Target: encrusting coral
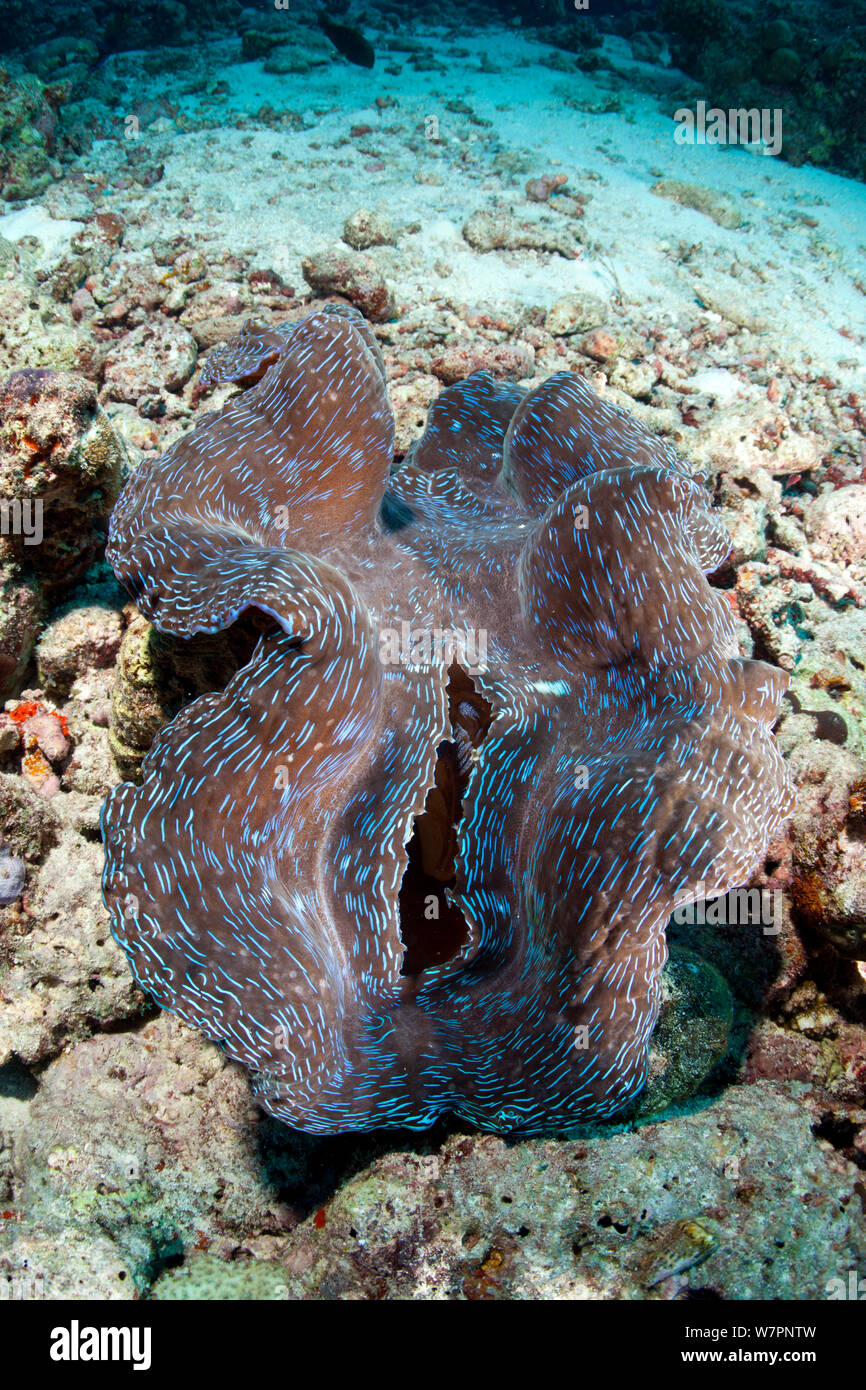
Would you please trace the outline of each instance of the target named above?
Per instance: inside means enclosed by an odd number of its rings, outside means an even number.
[[[451,1111],[484,1128],[534,1133],[620,1112],[642,1088],[666,952],[664,930],[674,905],[743,883],[785,823],[793,797],[771,728],[787,677],[764,663],[738,659],[730,607],[703,577],[723,562],[730,545],[701,484],[668,446],[567,372],[527,393],[480,373],[443,392],[412,455],[393,473],[393,424],[377,342],[359,313],[332,305],[278,332],[261,326],[212,354],[207,375],[250,386],[158,459],[143,462],[115,508],[107,554],[146,618],[177,637],[220,630],[251,609],[274,620],[226,689],[194,700],[159,735],[144,764],[142,785],[121,784],[106,800],[104,892],[114,931],[145,990],[253,1070],[259,1102],[290,1125],[317,1133],[400,1124],[423,1126]]]

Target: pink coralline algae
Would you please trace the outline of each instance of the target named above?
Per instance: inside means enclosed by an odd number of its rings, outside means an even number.
[[[17,702],[11,702],[0,716],[0,753],[23,751],[20,770],[26,780],[44,795],[53,796],[59,791],[60,783],[52,765],[61,766],[69,756],[71,749],[68,724],[65,716],[48,708],[39,701],[26,699]]]
[[[388,1125],[427,1126],[449,1111],[483,1128],[535,1133],[621,1112],[645,1084],[648,1043],[659,1009],[666,925],[674,904],[744,883],[785,823],[793,796],[771,729],[787,677],[771,666],[738,658],[730,607],[706,580],[730,548],[702,485],[670,448],[567,372],[527,393],[480,373],[443,392],[412,455],[393,472],[393,423],[377,341],[360,314],[331,306],[275,333],[261,325],[211,355],[209,376],[256,382],[130,480],[113,514],[108,556],[147,619],[178,637],[220,630],[251,610],[271,618],[250,660],[223,690],[196,699],[162,730],[144,764],[142,785],[121,784],[104,805],[104,899],[139,982],[162,1005],[203,1030],[252,1071],[260,1104],[293,1127],[323,1133]]]

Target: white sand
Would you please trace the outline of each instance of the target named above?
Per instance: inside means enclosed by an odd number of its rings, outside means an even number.
[[[416,72],[401,53],[381,53],[373,71],[339,63],[289,77],[266,74],[260,61],[223,66],[209,75],[229,88],[226,99],[183,96],[177,79],[172,98],[188,116],[218,111],[223,127],[183,135],[166,116],[141,130],[141,144],[166,166],[163,180],[146,193],[150,220],[130,235],[133,242],[195,228],[199,241],[244,250],[303,290],[300,259],[340,237],[345,216],[360,207],[378,208],[403,228],[396,247],[372,251],[404,306],[438,299],[497,309],[549,304],[576,287],[609,293],[615,276],[625,295],[655,322],[692,323],[702,304],[765,326],[766,344],[814,376],[825,370],[854,386],[866,384],[866,296],[853,282],[866,274],[866,187],[831,174],[736,148],[676,145],[673,120],[660,113],[656,100],[629,87],[617,89],[622,111],[588,115],[564,102],[603,103],[612,93],[610,76],[560,73],[536,61],[546,50],[513,30],[458,41],[471,57],[450,57],[441,36],[414,30],[413,38],[432,38],[449,72]],[[580,261],[521,252],[476,254],[459,233],[468,214],[499,199],[513,206],[516,213],[564,230],[579,224],[591,244]],[[649,192],[657,177],[694,182],[737,199],[746,223],[735,231]],[[577,224],[550,205],[532,205],[523,196],[527,177],[561,171],[569,175],[569,192],[591,194],[585,217]],[[233,129],[233,121],[266,105],[302,113],[309,130]],[[664,83],[671,73],[632,62],[628,44],[608,38],[607,55]],[[493,169],[496,154],[527,152],[530,169],[513,177]],[[82,161],[89,167],[117,164],[120,142],[104,142]],[[446,109],[453,100],[465,101],[489,128]],[[435,116],[443,146],[424,140],[423,122]],[[123,211],[131,195],[108,192],[104,205]],[[370,125],[374,132],[358,140],[348,133],[356,125]],[[485,52],[502,75],[478,71]],[[148,93],[140,78],[129,87],[130,100]],[[686,264],[677,260],[680,247],[696,247]],[[403,65],[397,77],[383,72],[386,61]],[[145,80],[164,92],[166,78]],[[396,103],[380,111],[376,97]],[[126,70],[134,68],[135,55],[125,55]],[[433,174],[441,183],[416,182]]]
[[[85,225],[81,222],[68,219],[54,219],[41,205],[32,204],[22,209],[0,216],[0,237],[12,242],[17,242],[27,237],[36,237],[42,244],[45,262],[51,262],[57,259],[67,250],[71,237]]]

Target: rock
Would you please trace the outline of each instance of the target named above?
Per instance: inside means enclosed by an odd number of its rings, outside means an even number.
[[[24,745],[28,750],[38,749],[50,763],[62,763],[69,754],[71,748],[67,722],[64,717],[40,707],[36,712],[22,722],[21,729]]]
[[[698,1090],[728,1050],[733,1019],[733,999],[726,981],[715,967],[694,952],[671,946],[669,960],[662,975],[662,1003],[650,1050],[650,1071],[647,1087],[638,1100],[636,1113],[641,1116],[653,1115],[687,1099]]]
[[[77,322],[86,315],[96,311],[96,301],[84,283],[92,277],[98,277],[106,269],[123,241],[126,225],[124,219],[117,214],[105,211],[96,211],[70,239],[68,252],[63,253],[46,275],[40,266],[36,275],[54,300],[60,303],[69,303],[73,318]]]
[[[650,191],[659,196],[706,215],[718,225],[727,229],[736,229],[742,226],[745,220],[742,210],[733,199],[706,187],[676,180],[662,179],[653,184]]]
[[[610,306],[600,297],[588,292],[577,292],[565,296],[554,303],[548,311],[545,318],[545,329],[554,336],[566,336],[599,327],[607,320]]]
[[[0,716],[0,753],[4,754],[16,751],[20,748],[21,742],[20,730],[17,723],[13,720],[8,712],[3,712]]]
[[[242,35],[242,53],[245,60],[255,60],[265,56],[278,47],[284,46],[285,33],[275,28],[263,27],[248,27]]]
[[[146,74],[170,71],[186,76],[189,72],[189,53],[184,48],[166,49],[166,45],[183,45],[209,34],[236,33],[240,8],[236,0],[216,0],[201,9],[177,0],[140,0],[130,9],[119,9],[112,3],[101,0],[83,10],[77,0],[56,0],[48,10],[40,11],[25,0],[6,0],[5,16],[14,26],[15,41],[27,52],[43,41],[61,38],[65,44],[74,44],[80,56],[80,39],[90,40],[102,53],[157,48],[157,53],[142,53],[138,61],[140,71]]]
[[[90,1037],[58,1057],[43,1076],[15,1152],[15,1178],[28,1223],[52,1229],[72,1225],[87,1232],[108,1234],[122,1259],[133,1263],[138,1285],[149,1283],[151,1269],[168,1250],[192,1252],[194,1246],[231,1253],[250,1236],[285,1232],[297,1219],[263,1176],[258,1143],[258,1116],[241,1069],[225,1061],[218,1048],[167,1014],[134,1031]]]
[[[481,340],[466,344],[457,343],[447,347],[440,355],[433,359],[430,370],[441,381],[447,385],[457,382],[477,371],[486,371],[498,378],[511,378],[521,379],[532,376],[535,363],[533,350],[526,344],[519,342],[492,344]]]
[[[696,430],[691,430],[674,440],[698,467],[706,470],[712,476],[722,471],[741,479],[753,470],[761,470],[776,476],[807,471],[817,467],[827,446],[817,433],[801,433],[793,427],[784,412],[769,402],[729,403],[725,409],[710,412]]]
[[[727,277],[716,276],[712,281],[704,278],[697,272],[692,281],[696,301],[704,308],[718,314],[730,323],[757,335],[765,333],[768,328],[767,320],[755,311],[752,300]]]
[[[196,250],[184,250],[174,260],[171,274],[183,284],[191,284],[204,279],[208,272],[207,262],[201,252]]]
[[[282,41],[269,49],[263,65],[265,72],[279,74],[308,73],[316,67],[328,65],[336,58],[335,51],[321,32],[316,29],[307,28],[297,31],[293,36],[291,42]],[[280,38],[285,39],[285,28]]]
[[[103,718],[107,725],[108,709],[107,703],[103,713],[97,705],[92,715],[92,721],[79,722],[76,732],[76,741],[74,749],[63,770],[61,781],[61,786],[64,792],[70,791],[82,793],[100,805],[106,794],[121,778],[112,756],[107,729],[96,721]]]
[[[791,888],[794,907],[799,919],[828,939],[843,956],[866,961],[866,765],[848,749],[822,739],[796,748],[790,755],[790,764],[798,784],[798,801],[788,833],[792,847]]]
[[[405,455],[412,445],[423,433],[430,409],[441,391],[441,382],[434,376],[425,374],[416,377],[410,381],[398,380],[389,385],[389,397],[395,419],[395,453]]]
[[[663,34],[653,31],[639,31],[631,37],[630,42],[633,57],[637,61],[653,64],[663,64],[670,61],[670,55],[667,49],[667,42]]]
[[[66,696],[76,679],[87,671],[111,667],[119,650],[122,635],[120,614],[116,610],[99,605],[78,603],[64,611],[49,624],[39,640],[37,650],[37,666],[40,684],[53,694]]]
[[[28,873],[26,894],[27,914],[16,932],[5,937],[0,964],[0,989],[5,1003],[0,1017],[0,1067],[14,1055],[27,1065],[45,1062],[69,1043],[89,1036],[94,1028],[105,1028],[140,1015],[147,1006],[129,971],[125,956],[112,938],[99,890],[104,851],[89,824],[89,838],[66,829],[61,839],[59,813],[67,814],[72,793],[56,795],[49,802],[32,789],[28,794],[46,808],[56,808],[54,824],[59,843],[49,850],[41,867]],[[6,777],[0,778],[0,804],[4,795]],[[8,778],[23,789],[22,778]],[[14,838],[5,830],[6,840]]]
[[[95,340],[92,333],[83,327],[76,327],[65,321],[45,292],[50,286],[40,287],[35,277],[33,260],[18,243],[15,261],[4,274],[0,266],[0,320],[4,324],[0,339],[0,372],[18,371],[23,367],[47,367],[75,372],[94,380],[99,378],[107,345]]]
[[[60,166],[51,159],[48,146],[56,124],[56,114],[47,99],[42,84],[35,76],[20,73],[15,77],[5,61],[0,70],[0,197],[11,201],[32,198],[44,190],[52,180],[60,176]]]
[[[80,288],[74,292],[70,301],[70,310],[73,320],[77,323],[90,316],[96,311],[96,303],[89,291],[84,288]]]
[[[581,339],[580,350],[582,354],[594,360],[603,362],[612,361],[620,349],[616,339],[608,330],[598,330]]]
[[[170,638],[161,639],[148,621],[136,612],[129,624],[120,646],[111,703],[110,730],[111,748],[121,774],[126,779],[137,779],[143,759],[158,731],[178,710],[182,702],[182,691],[171,670],[168,655]]]
[[[0,848],[0,906],[5,906],[17,899],[23,891],[26,877],[26,865],[23,860],[12,855],[4,848]]]
[[[278,1264],[285,1274],[289,1299],[561,1300],[710,1298],[728,1300],[825,1298],[829,1279],[866,1258],[866,1244],[856,1192],[860,1171],[827,1146],[817,1147],[801,1100],[771,1082],[734,1088],[700,1111],[620,1132],[513,1145],[491,1136],[455,1135],[434,1153],[391,1152],[350,1179],[335,1196],[287,1237]]]
[[[866,594],[863,587],[850,572],[831,562],[823,563],[813,558],[808,545],[804,543],[803,550],[790,553],[787,547],[783,549],[767,546],[767,560],[778,567],[781,576],[807,582],[816,594],[836,605],[849,601],[862,608],[866,602]],[[787,528],[782,526],[783,533]]]
[[[40,749],[35,748],[25,754],[22,760],[21,769],[21,776],[35,789],[42,795],[46,797],[53,797],[60,791],[60,779],[53,770],[50,763]]]
[[[167,274],[159,269],[150,251],[138,252],[125,248],[112,255],[99,274],[88,276],[86,284],[100,310],[95,320],[112,328],[136,315],[129,326],[140,326],[142,313],[154,316],[174,290],[184,288],[185,284],[172,268]]]
[[[749,560],[765,560],[767,556],[766,529],[768,512],[781,504],[782,486],[764,469],[756,468],[737,477],[723,472],[718,479],[717,498],[720,518],[731,535],[732,551],[727,563],[736,567]]]
[[[777,572],[771,565],[756,561],[748,561],[737,572],[736,599],[739,612],[766,653],[768,658],[789,672],[793,670],[799,658],[802,644],[801,638],[786,618],[793,602],[810,603],[814,596],[808,585],[788,582],[779,585]]]
[[[580,236],[573,227],[557,230],[539,223],[517,220],[509,210],[502,208],[488,210],[478,210],[469,217],[462,229],[463,237],[472,248],[483,253],[503,249],[511,250],[526,248],[558,254],[571,259],[580,257]]]
[[[779,48],[790,46],[793,40],[793,32],[786,20],[776,19],[769,22],[765,27],[761,36],[762,47],[767,51],[773,51]]]
[[[368,209],[359,209],[345,220],[343,231],[343,240],[355,250],[362,251],[376,245],[393,245],[397,239],[393,226],[386,217]]]
[[[395,316],[396,311],[392,293],[374,261],[368,257],[336,246],[303,260],[301,267],[304,278],[316,293],[340,295],[354,305],[372,322],[384,322]]]
[[[59,1301],[71,1300],[128,1301],[138,1297],[134,1276],[136,1267],[134,1262],[124,1257],[116,1244],[100,1231],[70,1225],[61,1230],[46,1230],[34,1225],[20,1223],[14,1233],[14,1242],[6,1251],[0,1251],[0,1280],[12,1292],[5,1297]]]
[[[153,424],[142,416],[140,409],[128,403],[108,402],[107,410],[113,430],[131,456],[137,460],[144,451],[156,454],[160,452],[160,434]],[[164,405],[164,397],[142,397],[142,403],[147,410],[152,406],[158,411],[157,401]]]
[[[82,67],[86,70],[96,65],[99,55],[97,46],[88,39],[69,35],[61,35],[37,45],[30,49],[27,56],[28,65],[42,80],[46,80],[71,67],[75,69]]]
[[[140,397],[155,395],[162,389],[175,392],[180,390],[193,373],[198,353],[195,338],[180,324],[166,317],[148,321],[128,333],[112,347],[105,359],[105,394],[110,399],[135,404]]]
[[[766,68],[766,76],[768,81],[775,84],[786,85],[791,83],[799,76],[802,66],[802,62],[796,50],[788,47],[781,47],[770,55]]]
[[[238,624],[224,633],[201,635],[188,640],[179,639],[160,633],[141,615],[134,612],[120,646],[111,700],[110,745],[118,767],[126,779],[137,779],[143,759],[159,729],[178,712],[183,703],[194,696],[223,686],[239,667],[249,659],[257,633]]]
[[[271,1261],[243,1259],[229,1262],[209,1254],[194,1253],[182,1266],[165,1271],[151,1288],[149,1297],[158,1301],[175,1300],[197,1300],[264,1301],[285,1299],[287,1295],[286,1276],[277,1263]]]
[[[250,316],[254,306],[253,297],[244,286],[225,280],[211,280],[205,288],[200,289],[183,310],[180,316],[180,322],[194,337],[197,345],[201,351],[227,340],[239,333],[246,318]]]
[[[0,388],[0,498],[11,508],[19,507],[21,525],[0,541],[5,558],[34,573],[43,587],[62,587],[79,578],[90,564],[102,540],[102,527],[118,493],[126,452],[98,404],[94,384],[76,375],[42,369],[15,372]]]
[[[608,385],[626,393],[633,401],[626,403],[626,408],[632,409],[632,402],[636,400],[649,401],[658,380],[658,373],[652,362],[645,360],[636,362],[619,355],[608,375]],[[622,352],[621,345],[617,344],[618,352]]]
[[[528,181],[525,190],[527,198],[534,202],[545,202],[560,188],[564,187],[568,182],[568,176],[561,173],[554,175],[544,175]]]
[[[0,567],[0,699],[16,693],[25,674],[33,653],[42,610],[42,600],[38,586],[33,582],[14,578],[12,569]]]
[[[805,509],[804,523],[807,536],[826,554],[843,564],[862,562],[866,557],[866,484],[850,484],[838,489],[824,492]]]
[[[9,852],[31,864],[39,863],[50,849],[58,843],[59,825],[57,813],[31,788],[18,776],[0,772],[0,823],[4,840]]]
[[[805,710],[826,709],[844,717],[848,735],[845,746],[866,764],[866,626],[862,609],[849,605],[829,604],[815,596],[808,608],[808,624],[814,638],[802,652],[792,679],[792,686]],[[803,737],[794,740],[792,747],[803,741],[812,741],[817,733],[817,720],[813,717],[798,714],[796,718],[803,726]]]

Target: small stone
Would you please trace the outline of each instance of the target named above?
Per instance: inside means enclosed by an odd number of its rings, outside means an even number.
[[[535,202],[546,202],[557,189],[563,187],[568,181],[568,175],[561,173],[554,175],[547,175],[528,181],[525,191],[528,199]]]
[[[89,291],[83,287],[75,291],[70,302],[70,311],[74,322],[79,323],[82,319],[96,311],[96,303]]]
[[[198,352],[195,340],[183,326],[167,318],[157,318],[148,321],[124,336],[109,352],[105,361],[105,392],[110,399],[134,404],[140,397],[157,395],[160,390],[179,391],[190,377],[195,367]]]
[[[523,379],[531,376],[535,366],[534,351],[524,343],[506,343],[495,345],[482,341],[469,344],[455,344],[446,348],[442,354],[432,361],[430,371],[442,382],[449,385],[461,380],[478,371],[487,371],[496,378]]]
[[[343,230],[343,240],[355,250],[362,251],[376,245],[393,245],[397,239],[393,226],[386,217],[367,209],[359,209],[346,219]]]
[[[612,360],[617,355],[618,349],[617,341],[607,330],[597,330],[581,340],[580,349],[583,354],[595,360],[605,362]]]
[[[608,315],[608,304],[598,296],[587,292],[577,292],[565,296],[555,302],[547,312],[544,325],[548,332],[555,336],[566,336],[598,327],[604,323]]]
[[[609,374],[609,384],[625,392],[635,400],[650,400],[658,375],[652,364],[648,361],[633,362],[620,356]]]
[[[559,254],[567,258],[577,258],[580,254],[579,236],[574,228],[558,230],[531,221],[519,222],[507,208],[479,209],[468,218],[462,229],[463,237],[472,248],[483,253],[501,249],[511,250],[524,248]]]
[[[366,318],[373,322],[384,322],[393,317],[396,311],[392,293],[374,261],[368,257],[336,246],[303,260],[301,268],[305,279],[312,289],[318,293],[340,295],[357,307]]]
[[[185,284],[201,280],[207,275],[207,264],[200,252],[188,250],[181,253],[173,263],[173,274]]]
[[[742,226],[745,220],[742,211],[733,199],[703,186],[675,180],[663,179],[652,185],[651,192],[692,210],[698,211],[709,217],[718,225],[727,229],[736,229]]]

